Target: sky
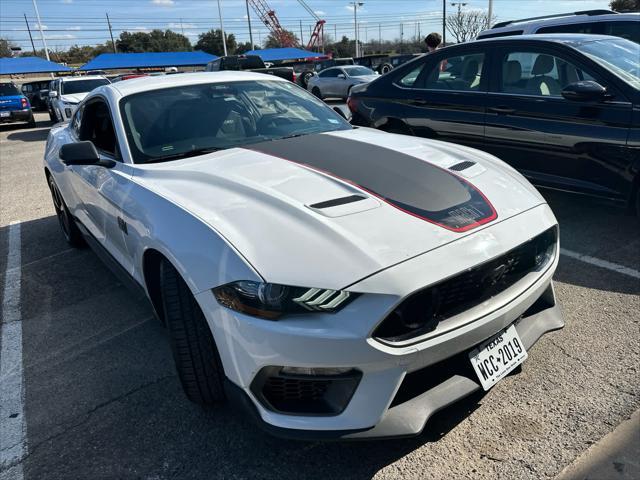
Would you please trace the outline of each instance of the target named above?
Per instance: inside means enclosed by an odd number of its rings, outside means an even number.
[[[199,33],[220,27],[217,2],[213,0],[37,0],[43,30],[49,49],[65,50],[72,45],[94,45],[103,43],[110,38],[106,16],[110,17],[113,33],[116,38],[123,31],[148,31],[155,28],[169,29],[186,34],[195,45]],[[401,30],[405,39],[410,39],[419,33],[422,37],[430,31],[441,31],[443,0],[365,0],[357,12],[361,40],[390,39],[400,38]],[[493,0],[493,10],[497,21],[590,9],[608,8],[608,0]],[[0,36],[27,50],[32,49],[24,16],[26,14],[36,48],[43,48],[32,0],[0,0]],[[318,17],[326,20],[325,33],[339,38],[343,35],[354,38],[353,8],[348,0],[306,0],[306,4]],[[300,35],[302,30],[303,44],[307,41],[316,19],[295,0],[256,0],[260,3],[267,3],[276,13],[282,25]],[[224,28],[227,33],[234,33],[238,42],[249,41],[249,33],[245,0],[221,0]],[[255,12],[250,10],[254,43],[259,44],[269,33]],[[487,10],[489,0],[466,0],[463,9]],[[446,1],[447,13],[453,12],[457,7]]]

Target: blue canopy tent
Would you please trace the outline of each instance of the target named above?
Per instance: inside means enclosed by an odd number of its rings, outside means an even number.
[[[0,60],[0,75],[28,74],[31,73],[42,73],[61,72],[72,71],[69,67],[37,57],[18,57],[14,58],[10,57],[2,57]]]
[[[261,57],[264,62],[268,61],[299,60],[309,59],[328,58],[328,56],[324,54],[305,50],[297,48],[273,48],[269,49],[253,50],[246,52],[246,55],[257,55]]]
[[[190,66],[203,66],[219,57],[200,51],[193,51],[191,52],[159,52],[137,53],[106,53],[99,55],[78,69],[82,71],[95,70],[104,70],[134,68],[148,68]]]

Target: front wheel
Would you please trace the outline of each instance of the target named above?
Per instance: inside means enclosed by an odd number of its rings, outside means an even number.
[[[202,405],[209,405],[221,403],[225,400],[223,384],[224,373],[215,343],[207,322],[203,313],[185,282],[177,271],[167,260],[163,260],[160,266],[160,280],[163,310],[177,371],[185,394],[192,402]]]
[[[313,87],[312,92],[312,94],[316,96],[317,98],[322,99],[322,95],[320,89],[317,87]]]
[[[57,218],[61,229],[66,241],[73,247],[78,248],[85,244],[83,236],[70,213],[58,188],[51,175],[49,178],[49,186]]]

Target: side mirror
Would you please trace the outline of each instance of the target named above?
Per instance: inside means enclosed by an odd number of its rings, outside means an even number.
[[[349,119],[345,113],[340,107],[334,105],[333,110],[337,113],[343,118],[348,121],[349,121]]]
[[[346,75],[341,73],[337,75],[337,78],[344,79],[346,79]]]
[[[56,98],[57,96],[57,91],[53,90],[49,91],[48,94],[49,98]]]
[[[607,92],[605,87],[594,81],[578,81],[568,85],[562,90],[561,94],[565,99],[575,101],[601,101],[607,98]]]
[[[108,168],[115,166],[116,162],[112,160],[102,160],[94,144],[90,141],[84,141],[80,142],[66,144],[61,147],[59,152],[59,156],[63,164],[70,166],[73,165],[91,165],[102,166]]]

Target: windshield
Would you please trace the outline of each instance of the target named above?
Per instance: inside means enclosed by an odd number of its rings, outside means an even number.
[[[316,133],[351,129],[350,124],[325,104],[301,88],[288,82],[266,80],[262,81],[245,81],[182,86],[144,92],[125,97],[119,104],[134,163],[146,163],[172,160],[227,148],[240,147],[263,141]]]
[[[77,80],[65,82],[62,82],[61,93],[62,95],[82,93],[89,92],[94,89],[100,86],[110,84],[109,80],[105,79],[89,79],[87,80]]]
[[[345,70],[350,77],[367,76],[371,75],[375,75],[374,71],[368,68],[364,67],[354,67],[350,68],[345,68]]]
[[[20,95],[20,93],[14,84],[10,83],[0,83],[0,96],[9,96]]]
[[[593,60],[616,75],[636,89],[640,90],[640,45],[630,41],[621,39],[607,39],[591,41],[576,45],[575,48],[588,56]]]

